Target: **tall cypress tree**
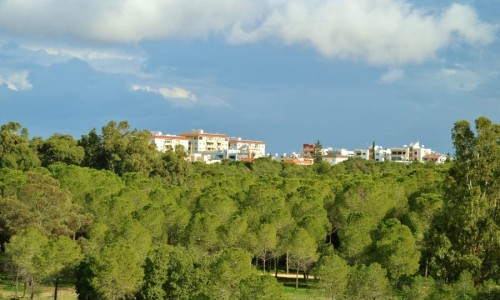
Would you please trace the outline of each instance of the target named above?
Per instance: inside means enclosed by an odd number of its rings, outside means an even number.
[[[374,162],[375,160],[375,141],[373,141],[372,146],[371,158]]]
[[[318,139],[317,142],[315,144],[315,149],[314,147],[315,154],[314,159],[314,163],[318,163],[322,162],[322,150],[323,148],[321,143]]]

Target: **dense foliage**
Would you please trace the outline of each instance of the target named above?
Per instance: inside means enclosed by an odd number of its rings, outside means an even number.
[[[392,296],[404,299],[500,299],[500,126],[482,117],[476,120],[475,130],[465,121],[456,122],[451,133],[457,157],[443,165],[383,163],[353,159],[335,166],[320,161],[308,167],[279,163],[268,158],[258,159],[252,164],[226,161],[220,164],[208,165],[187,162],[182,148],[160,154],[150,143],[148,131],[130,130],[127,122],[109,122],[99,133],[94,129],[76,141],[69,135],[55,134],[47,139],[29,138],[27,129],[16,123],[4,124],[0,131],[0,218],[1,268],[16,280],[16,291],[32,292],[39,282],[54,283],[56,295],[60,280],[75,282],[79,299],[283,299],[282,285],[273,277],[279,272],[296,273],[297,287],[299,274],[303,274],[318,296],[333,299],[384,299]]]

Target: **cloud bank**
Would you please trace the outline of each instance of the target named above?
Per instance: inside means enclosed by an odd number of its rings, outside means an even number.
[[[272,12],[258,28],[247,30],[236,27],[230,36],[230,40],[238,43],[261,40],[265,38],[281,40],[288,44],[308,44],[327,57],[346,59],[362,59],[372,64],[385,65],[398,65],[410,63],[420,63],[434,57],[438,51],[447,47],[455,41],[470,44],[488,44],[494,40],[495,26],[480,21],[474,10],[466,5],[454,4],[439,14],[434,14],[415,8],[406,1],[392,0],[360,0],[300,1],[287,1],[278,9]]]
[[[438,12],[417,8],[407,0],[195,0],[188,1],[182,0],[106,0],[69,1],[65,0],[5,0],[0,2],[0,32],[10,35],[21,35],[53,38],[64,37],[107,42],[137,42],[143,40],[174,38],[206,38],[213,35],[219,36],[231,43],[239,44],[266,41],[277,41],[290,45],[307,45],[329,58],[363,60],[371,64],[386,65],[399,65],[411,63],[420,63],[433,58],[441,50],[456,44],[488,44],[495,38],[496,26],[481,21],[472,7],[460,4],[454,4]]]

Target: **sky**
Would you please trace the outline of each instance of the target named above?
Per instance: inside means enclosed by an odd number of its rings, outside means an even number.
[[[440,153],[453,153],[451,131],[454,122],[465,119],[472,123],[478,116],[485,116],[498,124],[500,117],[500,0],[437,1],[421,0],[86,0],[0,0],[0,125],[14,120],[29,129],[30,136],[50,137],[54,133],[70,134],[78,139],[93,128],[99,129],[110,121],[128,121],[132,128],[176,134],[197,129],[266,142],[269,154],[299,152],[303,143],[321,142],[324,147],[343,148],[366,148],[373,143],[388,148],[417,142]]]

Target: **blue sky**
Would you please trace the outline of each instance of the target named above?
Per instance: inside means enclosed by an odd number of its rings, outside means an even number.
[[[399,146],[417,141],[441,153],[453,152],[450,131],[455,121],[465,119],[472,121],[483,114],[498,123],[500,116],[500,44],[499,40],[500,4],[498,0],[439,1],[381,0],[133,0],[74,0],[0,0],[0,125],[13,120],[28,128],[31,136],[48,137],[55,133],[68,133],[78,138],[95,127],[99,129],[111,120],[127,120],[133,128],[155,130],[175,134],[197,128],[266,142],[268,153],[298,152],[303,143],[313,143],[319,139],[323,145],[338,148],[363,148],[375,142],[385,147]]]

